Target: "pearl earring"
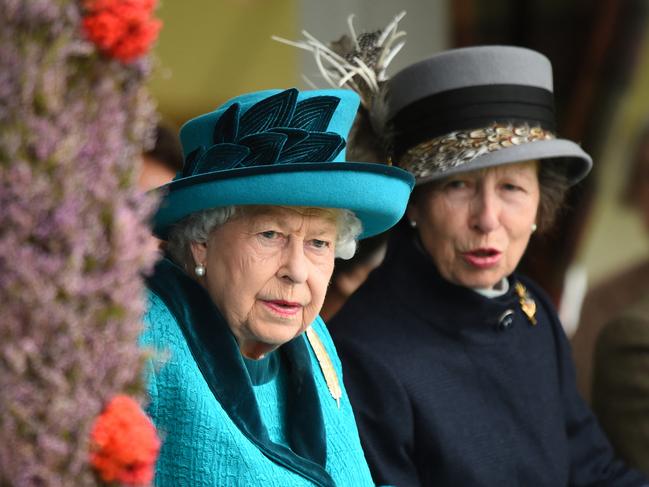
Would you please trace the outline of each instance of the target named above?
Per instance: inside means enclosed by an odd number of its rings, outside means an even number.
[[[195,268],[195,274],[200,277],[204,276],[206,272],[205,266],[202,264],[197,264]]]
[[[410,220],[409,223],[412,228],[416,228],[417,226],[417,222],[414,220]]]
[[[537,229],[537,225],[538,224],[534,223],[531,226],[531,230],[533,234]]]

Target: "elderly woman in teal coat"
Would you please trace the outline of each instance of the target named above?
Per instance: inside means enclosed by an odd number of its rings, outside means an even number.
[[[256,485],[273,486],[359,486],[372,484],[348,398],[343,385],[341,365],[325,325],[318,316],[336,257],[349,258],[354,253],[357,239],[380,233],[395,224],[403,214],[414,179],[403,170],[378,164],[344,162],[345,140],[359,104],[354,92],[334,90],[306,92],[293,90],[256,92],[238,97],[209,113],[188,121],[179,132],[185,157],[184,169],[173,182],[163,187],[164,197],[154,220],[154,233],[167,241],[167,254],[148,279],[149,303],[141,344],[153,350],[148,377],[150,399],[148,410],[164,440],[157,466],[155,485],[174,486]]]

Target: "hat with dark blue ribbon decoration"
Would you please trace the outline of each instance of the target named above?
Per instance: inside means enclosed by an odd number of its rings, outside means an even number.
[[[367,237],[386,230],[397,222],[403,215],[414,180],[406,171],[382,164],[345,161],[346,138],[353,122],[359,103],[358,95],[348,90],[329,90],[301,91],[290,89],[256,92],[236,97],[214,111],[188,121],[179,131],[185,159],[184,168],[172,182],[160,188],[165,194],[154,220],[154,233],[164,239],[172,225],[192,213],[209,208],[234,205],[266,205],[344,208],[353,211],[362,222],[364,229],[361,237]]]

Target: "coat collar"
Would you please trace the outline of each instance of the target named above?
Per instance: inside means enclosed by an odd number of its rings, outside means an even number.
[[[490,298],[484,296],[472,289],[454,284],[442,278],[431,259],[418,243],[416,233],[400,226],[392,235],[383,265],[377,271],[377,278],[388,288],[388,292],[399,300],[403,307],[447,334],[471,341],[487,344],[498,341],[501,329],[500,324],[504,313],[509,310],[519,313],[518,299],[513,289],[513,284],[517,279],[515,275],[507,277],[510,285],[507,292],[501,296]]]
[[[177,320],[194,358],[203,376],[214,396],[244,435],[250,440],[271,460],[305,477],[320,486],[333,486],[334,482],[324,468],[326,457],[326,440],[323,417],[311,365],[311,360],[304,337],[300,336],[278,349],[288,368],[287,434],[291,448],[272,442],[262,421],[254,393],[250,376],[235,340],[225,320],[209,296],[200,285],[191,279],[176,265],[168,259],[163,259],[157,264],[153,275],[146,280],[150,290],[160,297]]]

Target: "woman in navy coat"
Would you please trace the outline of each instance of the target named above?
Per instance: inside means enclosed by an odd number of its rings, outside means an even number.
[[[391,238],[385,260],[331,322],[331,331],[343,362],[345,379],[360,430],[361,439],[376,482],[395,485],[556,487],[565,486],[647,486],[645,477],[619,463],[594,417],[577,393],[569,346],[552,304],[539,288],[515,270],[534,231],[547,229],[568,187],[583,178],[591,168],[591,159],[576,143],[555,137],[551,65],[544,55],[525,49],[497,45],[449,51],[404,69],[386,83],[393,161],[414,174],[418,180],[407,210],[408,219]]]

